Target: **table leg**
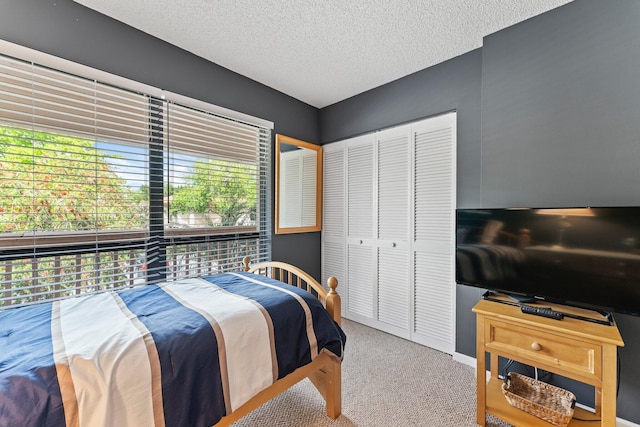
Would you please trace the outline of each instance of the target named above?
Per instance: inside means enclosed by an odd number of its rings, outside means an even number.
[[[476,353],[477,368],[476,372],[477,382],[477,424],[484,427],[486,423],[486,355],[484,345],[484,320],[482,316],[477,316],[477,325],[476,340],[477,344]]]

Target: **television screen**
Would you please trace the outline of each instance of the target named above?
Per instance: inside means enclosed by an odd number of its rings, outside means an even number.
[[[493,290],[516,296],[529,297],[586,308],[640,315],[640,207],[593,208],[511,209],[457,209],[456,217],[456,283]]]

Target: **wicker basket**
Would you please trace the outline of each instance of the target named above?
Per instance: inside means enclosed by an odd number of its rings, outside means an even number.
[[[576,399],[574,394],[566,390],[517,373],[511,372],[505,377],[505,381],[502,385],[502,390],[507,400],[511,405],[557,426],[566,426],[573,416]]]

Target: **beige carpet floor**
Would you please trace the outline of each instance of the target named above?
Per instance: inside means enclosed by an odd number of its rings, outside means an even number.
[[[452,356],[393,336],[345,319],[343,325],[347,338],[343,366],[343,390],[342,415],[335,420],[325,417],[323,399],[310,382],[306,379],[235,423],[233,427],[276,426],[358,427],[373,426],[413,426],[454,427],[475,426],[476,397],[475,388],[475,373],[473,368],[453,360]],[[487,426],[502,427],[508,425],[489,417]]]

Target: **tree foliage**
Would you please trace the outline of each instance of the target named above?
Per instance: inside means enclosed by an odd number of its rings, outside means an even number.
[[[148,222],[149,188],[146,184],[135,190],[127,186],[125,179],[119,176],[113,165],[114,155],[103,153],[92,140],[0,126],[0,232],[38,232],[93,230],[137,229],[145,227]],[[210,226],[236,226],[255,216],[257,200],[256,166],[221,160],[198,160],[189,168],[183,185],[165,185],[165,194],[169,201],[169,217],[179,214],[199,214],[208,219]]]
[[[135,202],[142,198],[125,185],[125,180],[117,175],[110,165],[107,156],[96,148],[93,141],[41,132],[0,127],[0,232],[97,230],[141,228],[146,222],[146,208],[143,203]]]
[[[189,213],[210,214],[219,218],[220,223],[208,225],[232,226],[238,225],[244,217],[255,217],[257,198],[257,183],[255,166],[233,162],[209,159],[196,161],[185,179],[186,184],[178,186],[172,189],[169,212],[171,217],[179,213]]]

